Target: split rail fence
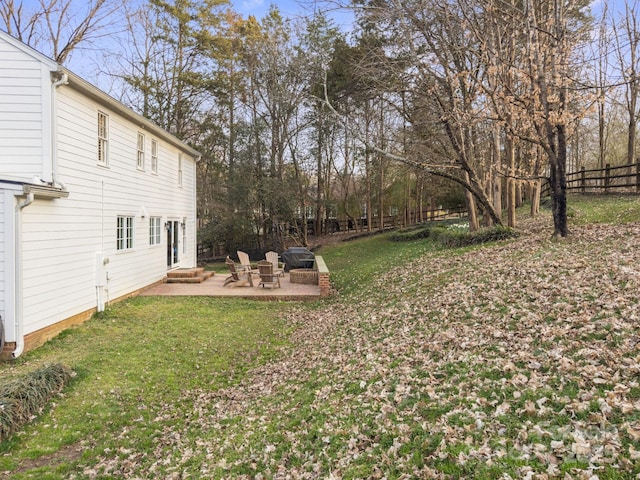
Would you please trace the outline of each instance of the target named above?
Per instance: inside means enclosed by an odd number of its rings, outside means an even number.
[[[604,168],[598,169],[587,169],[583,166],[580,170],[566,174],[567,186],[567,192],[578,193],[640,193],[640,163],[619,166],[612,166],[608,164]],[[544,183],[541,192],[542,196],[550,196],[550,190],[548,181]]]
[[[320,234],[343,232],[384,230],[414,225],[423,221],[430,221],[447,219],[452,218],[460,218],[467,215],[467,210],[465,206],[455,207],[457,208],[429,210],[425,210],[421,213],[416,211],[411,211],[405,218],[405,214],[390,215],[382,216],[372,216],[370,228],[368,218],[346,219],[339,219],[335,218],[325,219],[321,222],[320,229]],[[316,225],[316,220],[309,219],[307,225],[307,232],[311,235],[315,235]]]

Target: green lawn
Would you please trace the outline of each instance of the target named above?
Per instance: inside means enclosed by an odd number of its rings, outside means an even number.
[[[150,449],[166,423],[177,425],[189,420],[189,405],[174,404],[183,391],[197,387],[215,390],[238,382],[250,367],[266,362],[279,352],[292,328],[278,315],[287,305],[273,303],[188,297],[184,298],[168,297],[157,298],[141,297],[118,303],[80,327],[68,330],[44,346],[24,355],[14,362],[0,364],[3,380],[29,371],[44,363],[61,362],[71,367],[77,374],[62,398],[56,400],[54,407],[13,438],[0,444],[0,472],[14,470],[23,462],[56,452],[67,445],[81,445],[82,459],[89,459],[98,454],[123,448]],[[54,457],[51,464],[29,473],[40,478],[64,478],[73,471],[77,458],[70,462],[63,456],[59,465]],[[171,418],[158,418],[158,412],[171,402],[177,410]],[[125,428],[131,432],[127,448],[123,446],[116,436]]]
[[[634,197],[606,197],[595,200],[582,196],[569,199],[573,237],[563,242],[550,241],[551,223],[548,210],[532,226],[523,216],[521,238],[465,249],[445,249],[426,240],[391,242],[383,234],[322,249],[338,296],[310,304],[272,303],[192,297],[134,298],[110,307],[108,311],[11,363],[0,364],[3,381],[51,362],[62,362],[78,373],[68,388],[32,424],[0,445],[0,477],[49,479],[83,478],[502,478],[631,478],[640,474],[640,361],[637,347],[640,277],[640,202]]]

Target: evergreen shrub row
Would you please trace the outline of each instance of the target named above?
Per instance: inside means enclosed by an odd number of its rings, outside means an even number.
[[[0,384],[0,441],[5,439],[43,411],[49,401],[65,387],[74,375],[73,371],[68,367],[59,363],[43,366],[21,377],[4,384]]]

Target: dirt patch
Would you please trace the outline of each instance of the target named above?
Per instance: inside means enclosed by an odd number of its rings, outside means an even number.
[[[46,466],[56,465],[68,462],[72,462],[80,458],[83,452],[83,447],[78,444],[73,444],[64,447],[55,452],[41,456],[35,459],[26,459],[20,463],[17,469],[11,472],[0,472],[0,479],[8,479],[13,477],[14,475],[27,472],[31,470]]]

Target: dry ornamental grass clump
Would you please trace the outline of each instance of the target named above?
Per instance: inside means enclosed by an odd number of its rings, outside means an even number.
[[[73,372],[67,367],[58,363],[40,367],[32,372],[3,385],[0,385],[0,440],[4,439],[41,413],[51,399],[62,390],[73,376]]]

